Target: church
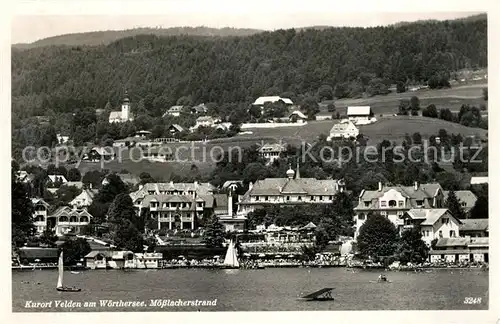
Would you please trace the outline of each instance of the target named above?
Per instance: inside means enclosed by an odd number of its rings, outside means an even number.
[[[109,119],[109,123],[120,123],[129,121],[133,121],[133,116],[130,110],[130,100],[129,100],[127,91],[125,91],[125,96],[121,107],[121,111],[114,111],[110,112]]]

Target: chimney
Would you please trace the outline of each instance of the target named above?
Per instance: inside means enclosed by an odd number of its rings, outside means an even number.
[[[228,198],[228,214],[231,218],[233,215],[233,199],[232,194],[230,191]]]
[[[383,185],[382,187],[382,182],[378,182],[378,191],[382,191]]]
[[[141,184],[139,186],[139,190],[141,190],[144,186]]]
[[[249,182],[249,190],[252,190],[253,188],[253,183],[251,182]]]
[[[92,183],[90,183],[89,186],[90,189],[92,189]]]
[[[419,187],[419,185],[417,181],[415,181],[414,184],[414,190],[417,191]]]

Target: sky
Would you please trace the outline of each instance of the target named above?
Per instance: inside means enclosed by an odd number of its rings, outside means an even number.
[[[139,1],[125,0],[121,2],[99,0],[87,0],[87,5],[74,1],[62,2],[45,0],[47,1],[31,2],[23,7],[23,3],[15,9],[11,21],[11,43],[28,43],[48,37],[65,34],[105,30],[120,30],[141,27],[154,27],[203,26],[219,28],[228,27],[273,30],[283,28],[304,27],[317,25],[366,27],[392,24],[403,21],[412,21],[428,19],[453,19],[478,14],[485,11],[474,11],[442,10],[449,8],[453,9],[458,8],[453,6],[437,8],[435,12],[409,11],[407,5],[399,11],[398,7],[391,7],[386,11],[370,11],[369,5],[360,11],[359,6],[343,6],[342,10],[329,4],[314,0],[309,0],[306,7],[294,6],[293,1],[284,2],[277,0],[259,4],[259,0],[254,0],[251,5],[239,6],[236,1],[229,2],[213,0],[208,2],[201,2],[197,0],[165,0],[161,3],[145,0]],[[351,0],[347,2],[355,5],[357,0]],[[385,7],[381,6],[375,9],[380,10]]]

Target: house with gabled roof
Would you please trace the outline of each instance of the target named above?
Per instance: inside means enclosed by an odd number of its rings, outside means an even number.
[[[327,139],[329,142],[333,139],[344,138],[352,138],[350,137],[356,138],[359,134],[359,129],[349,120],[344,120],[340,122],[333,125],[330,131],[330,133]]]
[[[171,107],[163,114],[162,118],[163,117],[170,116],[178,117],[184,108],[184,106],[180,105],[176,105]]]
[[[444,194],[441,185],[437,183],[420,184],[416,181],[413,186],[403,186],[399,185],[393,186],[385,186],[380,182],[377,190],[362,190],[358,198],[358,204],[354,209],[355,215],[354,219],[355,223],[355,239],[359,234],[359,230],[371,213],[378,213],[388,218],[397,227],[404,225],[402,217],[406,211],[416,208],[442,208],[444,205]]]
[[[482,219],[463,219],[460,228],[460,236],[465,237],[489,237],[489,221],[486,217]]]
[[[185,129],[181,126],[177,124],[173,124],[169,126],[168,130],[171,135],[175,135],[185,131]]]
[[[280,158],[287,150],[287,146],[281,143],[267,143],[263,145],[258,149],[258,150],[260,157],[264,159],[270,164],[271,164],[276,160]]]
[[[301,111],[297,110],[295,110],[290,114],[288,118],[290,122],[303,123],[305,123],[307,120],[307,116],[302,113]]]
[[[80,208],[89,207],[92,203],[94,198],[97,193],[97,190],[87,189],[83,189],[81,193],[77,196],[70,202],[69,201],[69,205],[75,208]]]
[[[474,206],[477,200],[476,196],[472,191],[468,190],[456,190],[458,191],[454,191],[457,198],[463,210],[467,213],[471,212],[470,211]],[[444,191],[445,200],[445,204],[449,193],[449,191]]]
[[[191,110],[193,113],[200,114],[206,114],[208,111],[208,107],[203,103],[200,104],[191,108]]]
[[[403,225],[399,227],[400,231],[418,226],[422,235],[422,240],[430,246],[433,239],[448,238],[454,238],[459,237],[459,229],[462,224],[462,221],[451,214],[447,208],[416,208],[405,212],[402,218],[403,220]]]
[[[332,203],[336,193],[343,191],[345,187],[344,181],[336,180],[320,180],[313,178],[301,178],[298,165],[296,172],[290,168],[286,173],[287,178],[268,178],[256,181],[254,184],[250,183],[249,189],[244,195],[239,197],[238,208],[238,214],[245,215],[261,207],[274,205],[285,206],[291,206],[305,204],[325,204]]]
[[[93,216],[85,209],[80,209],[74,208],[67,206],[63,206],[56,209],[52,214],[48,215],[47,226],[54,229],[57,236],[62,236],[68,233],[80,234],[83,228],[89,225],[90,221]]]
[[[37,234],[41,234],[42,233],[46,230],[47,226],[47,218],[50,206],[47,202],[40,198],[32,198],[31,201],[34,208],[33,217],[33,225],[35,226]]]

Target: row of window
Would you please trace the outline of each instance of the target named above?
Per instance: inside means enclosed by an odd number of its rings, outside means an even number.
[[[160,191],[159,194],[162,195],[186,195],[186,193],[183,191],[173,190],[171,191]],[[195,193],[195,191],[190,190],[188,191],[187,191],[187,195],[194,195]],[[148,191],[149,196],[150,195],[154,195],[157,194],[156,191]]]
[[[190,208],[192,207],[192,203],[187,203],[181,202],[183,203],[179,203],[173,202],[175,203],[169,202],[171,203],[164,203],[162,204],[162,208]],[[156,208],[160,207],[160,203],[156,202],[151,202],[150,205],[151,208]],[[196,205],[198,207],[203,207],[203,202],[197,202]]]
[[[331,196],[308,196],[310,202],[311,201],[323,201],[324,199],[327,200],[333,200],[333,196],[329,195]],[[269,201],[269,196],[255,196],[255,201],[261,201],[261,199],[262,197],[262,201]],[[302,196],[297,196],[297,201],[307,201],[307,196],[303,198]],[[286,201],[290,201],[291,200],[291,196],[286,196]]]
[[[429,230],[426,230],[422,231],[422,236],[424,237],[428,237],[432,236],[432,232]],[[449,233],[449,237],[451,238],[455,238],[456,236],[457,238],[456,233],[454,230],[450,230]],[[439,238],[443,238],[443,232],[440,230],[438,233]]]

